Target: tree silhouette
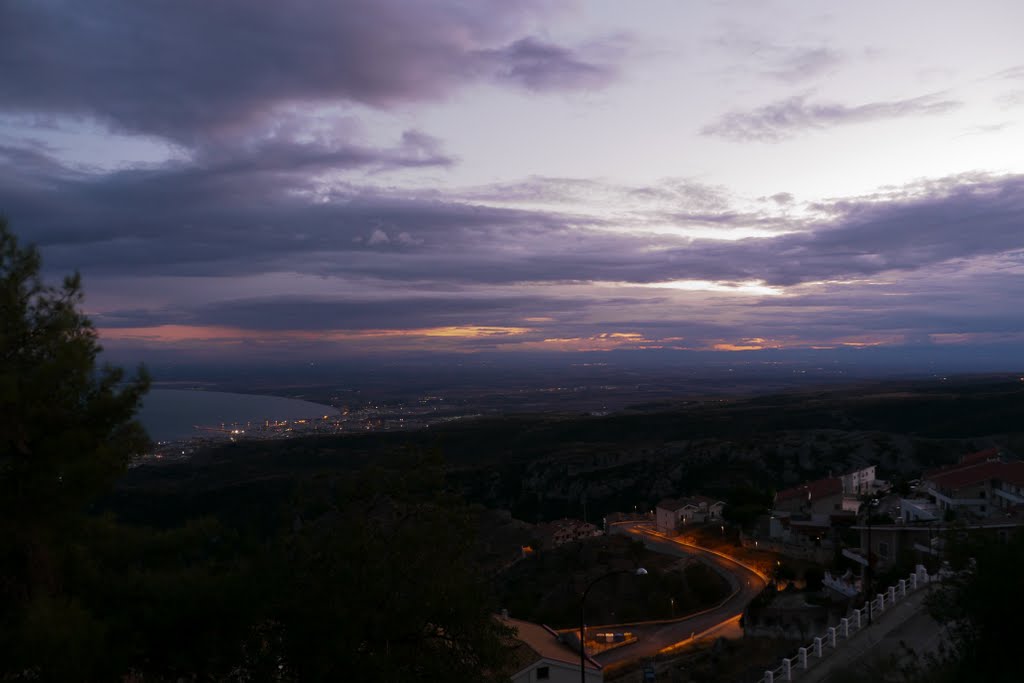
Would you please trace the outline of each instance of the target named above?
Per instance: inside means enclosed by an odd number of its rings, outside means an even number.
[[[18,659],[25,653],[71,659],[66,636],[90,631],[91,615],[65,592],[69,549],[80,530],[87,504],[106,491],[132,458],[149,440],[133,417],[149,381],[143,369],[129,382],[121,370],[107,366],[96,368],[100,348],[94,327],[79,309],[83,300],[79,275],[67,276],[59,286],[46,285],[40,273],[41,261],[37,248],[21,245],[0,217],[0,640]],[[48,640],[60,652],[36,651]],[[79,640],[78,647],[87,650],[94,644]],[[40,636],[31,644],[24,640],[32,634]]]
[[[190,519],[185,499],[162,498],[180,527],[157,529],[123,523],[89,505],[109,492],[132,458],[149,442],[134,415],[149,383],[144,370],[128,381],[118,368],[96,366],[100,350],[95,329],[81,310],[82,290],[77,273],[54,287],[43,282],[38,250],[22,246],[0,219],[0,680],[242,681],[503,679],[510,633],[496,621],[472,551],[476,532],[464,502],[446,492],[441,458],[398,459],[387,464],[309,481],[290,503],[281,499],[281,489],[265,490],[243,478],[223,484],[257,498],[272,519],[291,512],[278,529],[233,527],[222,505],[211,518]]]

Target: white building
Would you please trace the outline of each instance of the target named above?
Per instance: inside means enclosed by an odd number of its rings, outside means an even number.
[[[840,476],[842,483],[843,493],[847,495],[858,495],[871,492],[874,488],[876,466],[872,465],[862,469],[856,470]]]
[[[516,645],[513,655],[514,659],[513,672],[510,677],[512,683],[531,683],[540,682],[563,683],[578,683],[580,679],[580,657],[578,653],[560,641],[557,632],[545,626],[507,617],[501,617],[500,621],[516,630]],[[603,683],[602,666],[588,656],[585,661],[585,683]]]
[[[930,522],[940,519],[941,514],[937,505],[933,502],[927,499],[915,498],[900,498],[900,514],[901,518],[904,523],[920,522]]]
[[[721,501],[716,501],[705,496],[695,496],[687,499],[666,499],[659,503],[656,509],[656,525],[658,530],[663,533],[673,533],[688,524],[710,522],[721,520],[725,503]]]

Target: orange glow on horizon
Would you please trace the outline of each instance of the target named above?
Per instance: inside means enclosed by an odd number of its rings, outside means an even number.
[[[527,351],[586,352],[593,351],[663,349],[687,351],[746,352],[776,349],[806,349],[810,350],[855,349],[906,344],[904,334],[832,339],[743,337],[732,339],[696,339],[677,336],[649,337],[640,331],[610,331],[578,336],[544,336],[556,331],[544,326],[464,325],[412,328],[295,330],[257,330],[219,325],[191,325],[169,324],[144,327],[100,328],[98,332],[103,342],[198,348],[205,345],[212,349],[248,345],[270,348],[292,344],[354,345],[361,350],[387,351],[414,350],[473,351],[488,348],[510,352]],[[1007,335],[992,335],[956,333],[930,335],[931,343],[947,345],[1006,340]]]
[[[309,330],[250,330],[241,328],[218,326],[159,325],[148,327],[120,328],[104,328],[99,330],[101,339],[116,341],[135,341],[168,344],[195,342],[212,342],[223,343],[253,341],[257,342],[334,341],[344,341],[379,338],[441,337],[471,339],[524,335],[531,332],[532,328],[496,326],[452,326],[428,328],[396,329],[343,330],[331,329],[319,331]]]

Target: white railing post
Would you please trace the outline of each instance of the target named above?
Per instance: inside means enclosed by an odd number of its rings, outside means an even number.
[[[885,596],[882,594],[878,594],[877,598],[879,603],[879,610],[878,608],[879,615],[885,611]]]
[[[840,622],[840,631],[841,635],[845,638],[849,638],[849,618],[843,618]]]
[[[788,658],[783,658],[782,665],[783,669],[782,674],[785,681],[792,681],[792,673],[791,660]]]
[[[814,653],[816,657],[821,658],[822,656],[822,637],[815,637],[814,642]]]
[[[807,647],[801,647],[798,651],[798,656],[801,669],[805,670],[808,668],[807,653]]]
[[[890,586],[888,590],[888,595],[890,604],[895,604],[896,600],[896,590],[895,586]]]
[[[837,641],[836,636],[836,627],[829,627],[828,632],[828,640],[830,645],[835,649]]]
[[[765,672],[764,683],[774,683],[774,673],[772,670],[768,670]]]
[[[916,590],[918,586],[918,575],[915,573],[910,576],[910,581],[912,590]]]
[[[901,597],[906,597],[907,593],[907,581],[904,579],[900,579],[899,584],[899,590]]]
[[[856,629],[860,631],[861,625],[861,609],[854,610],[855,623]]]

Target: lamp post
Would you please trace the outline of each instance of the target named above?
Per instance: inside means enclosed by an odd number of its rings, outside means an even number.
[[[591,581],[585,588],[580,601],[580,625],[579,630],[580,652],[580,679],[581,683],[586,683],[585,672],[585,663],[586,659],[585,644],[585,606],[587,596],[595,584],[609,577],[620,574],[633,574],[637,576],[643,576],[648,574],[647,570],[641,567],[634,570],[615,570],[607,573]]]

